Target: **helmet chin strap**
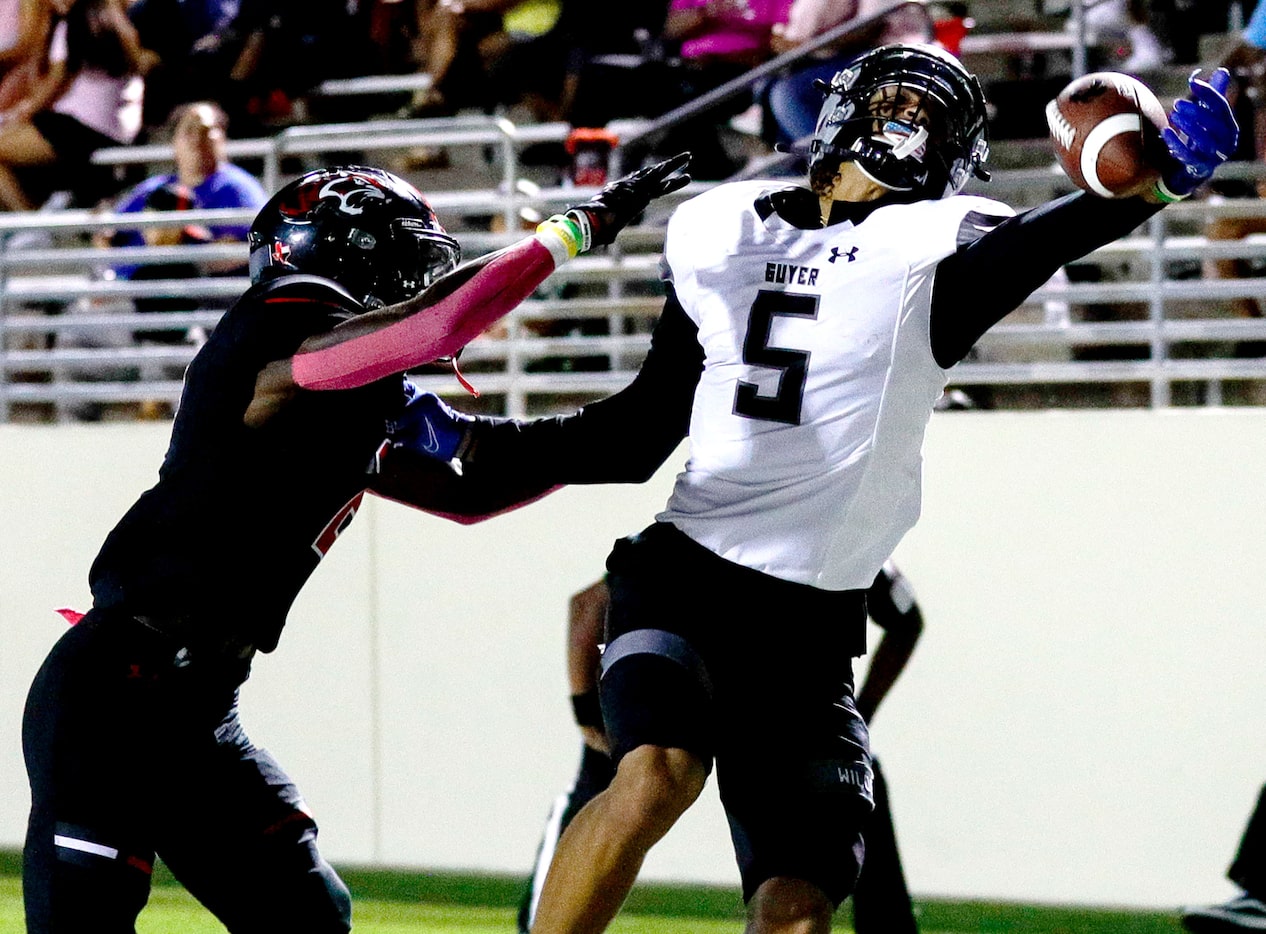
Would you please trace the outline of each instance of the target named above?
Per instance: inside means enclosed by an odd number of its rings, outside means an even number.
[[[863,162],[855,159],[852,161],[857,170],[868,180],[888,191],[905,191],[910,190],[903,188],[899,189],[888,183],[878,178],[867,170]]]

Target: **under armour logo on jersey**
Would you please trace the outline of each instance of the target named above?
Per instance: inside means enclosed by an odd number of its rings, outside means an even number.
[[[842,253],[838,247],[832,247],[828,262],[833,264],[842,257],[851,262],[855,261],[859,248],[853,245],[846,253]]]

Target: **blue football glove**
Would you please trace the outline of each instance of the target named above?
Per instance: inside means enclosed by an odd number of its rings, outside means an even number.
[[[454,410],[435,394],[418,390],[413,384],[406,381],[405,385],[411,397],[400,416],[387,422],[388,440],[393,448],[401,448],[445,462],[461,456],[469,445],[471,426],[476,422],[474,418]]]
[[[1239,129],[1226,94],[1231,78],[1228,69],[1218,68],[1207,81],[1198,78],[1199,71],[1193,73],[1189,80],[1190,98],[1177,100],[1169,117],[1169,126],[1162,129],[1162,137],[1173,160],[1157,186],[1157,193],[1164,202],[1184,199],[1211,178],[1218,166],[1230,158],[1238,145]]]

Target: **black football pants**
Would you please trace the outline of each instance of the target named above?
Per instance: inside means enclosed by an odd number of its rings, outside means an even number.
[[[32,934],[130,934],[148,897],[155,854],[161,857],[179,880],[233,933],[289,931],[340,934],[350,930],[350,899],[346,888],[316,850],[316,825],[304,808],[297,789],[267,752],[251,745],[237,717],[237,688],[248,672],[250,662],[184,653],[179,645],[132,620],[94,611],[62,637],[51,651],[29,692],[23,727],[23,744],[33,803],[24,854],[24,890],[28,931]]]
[[[857,934],[917,934],[918,929],[897,845],[886,783],[877,760],[872,760],[875,774],[874,791],[875,809],[868,820],[864,834],[865,858],[852,898],[853,925]],[[609,785],[614,775],[614,765],[609,757],[585,745],[582,749],[582,761],[573,787],[566,797],[566,804],[551,814],[550,821],[558,820],[558,827],[546,827],[545,839],[557,839],[582,807]],[[533,875],[522,898],[518,916],[519,934],[529,933],[532,907],[538,894],[537,884],[544,878],[540,861],[552,858],[554,847],[545,848],[543,840]]]
[[[1254,811],[1245,830],[1235,859],[1228,873],[1228,877],[1251,895],[1259,900],[1266,901],[1266,786],[1263,786]]]

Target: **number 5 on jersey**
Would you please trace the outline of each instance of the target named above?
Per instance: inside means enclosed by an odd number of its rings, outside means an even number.
[[[816,319],[819,308],[819,295],[790,294],[782,291],[759,290],[750,310],[748,326],[743,345],[742,359],[746,364],[776,369],[780,372],[777,392],[772,396],[760,396],[757,383],[740,380],[736,387],[733,411],[739,416],[794,425],[800,424],[804,390],[810,356],[809,351],[770,346],[774,318],[779,316]]]

